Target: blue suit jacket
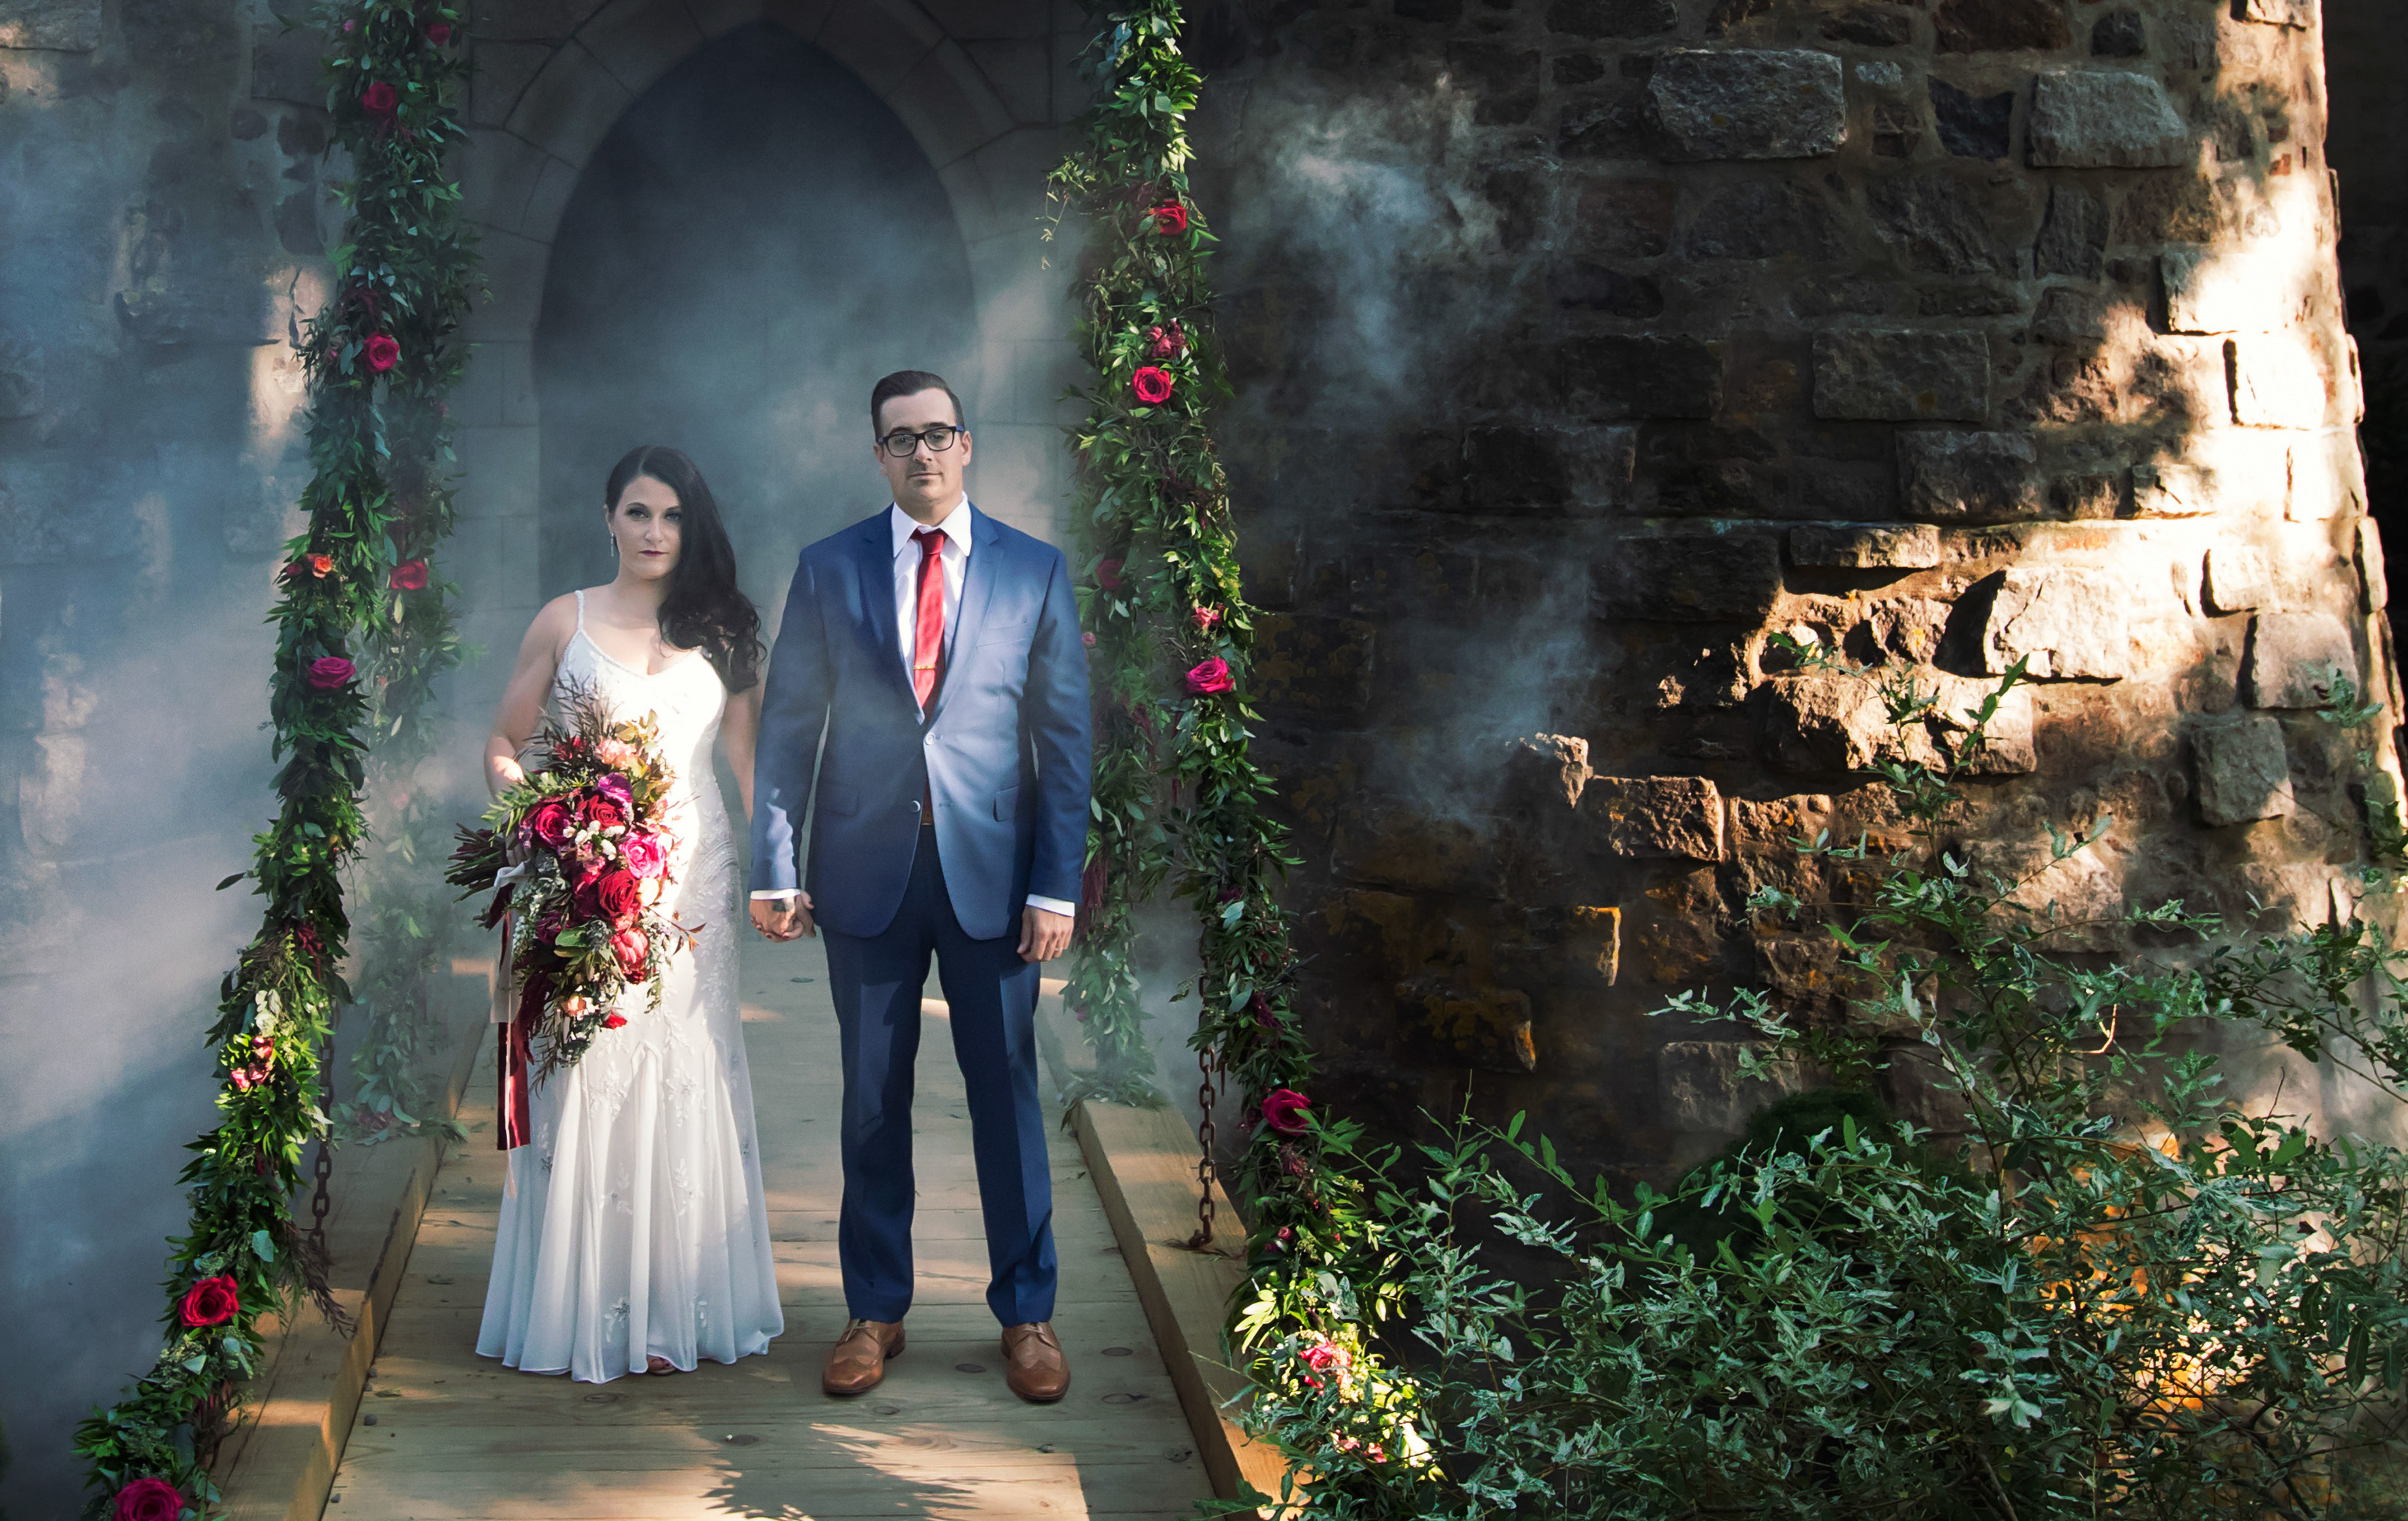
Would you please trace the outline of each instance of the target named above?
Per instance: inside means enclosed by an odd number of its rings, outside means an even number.
[[[918,842],[924,791],[934,799],[939,855],[956,918],[973,939],[1016,935],[1027,894],[1075,901],[1081,897],[1091,787],[1091,724],[1086,658],[1068,566],[1060,551],[965,505],[972,515],[971,546],[939,692],[924,724],[898,642],[892,538],[886,510],[803,550],[767,672],[754,775],[752,889],[804,887],[813,897],[815,920],[840,934],[867,938],[886,929],[900,905]],[[808,866],[798,876],[799,836],[808,803],[814,804]]]

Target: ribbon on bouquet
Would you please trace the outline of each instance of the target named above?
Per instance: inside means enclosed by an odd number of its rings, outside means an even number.
[[[528,1144],[532,1138],[529,1078],[532,1031],[540,1018],[550,987],[541,978],[531,978],[524,991],[516,990],[511,951],[516,916],[505,911],[500,915],[501,940],[494,974],[492,1022],[498,1031],[496,1147],[506,1152]],[[529,865],[522,862],[496,872],[497,906],[506,901],[509,884],[531,874]]]

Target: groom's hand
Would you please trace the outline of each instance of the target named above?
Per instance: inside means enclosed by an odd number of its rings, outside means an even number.
[[[800,937],[815,935],[815,926],[811,916],[812,901],[808,892],[784,898],[754,898],[750,901],[751,917],[757,930],[767,940],[782,942]]]
[[[1071,938],[1074,922],[1072,917],[1030,905],[1024,909],[1024,927],[1018,952],[1024,961],[1034,963],[1044,962],[1059,956],[1067,950]]]

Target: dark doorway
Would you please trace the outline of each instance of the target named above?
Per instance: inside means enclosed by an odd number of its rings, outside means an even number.
[[[882,507],[886,499],[871,461],[867,395],[878,376],[903,367],[934,368],[960,380],[976,323],[966,253],[942,184],[901,121],[848,69],[783,30],[755,23],[721,38],[663,78],[627,110],[584,167],[553,244],[534,357],[541,414],[541,583],[547,598],[613,575],[599,498],[610,465],[639,441],[673,444],[695,457],[726,514],[748,590],[768,617],[777,610],[799,547]]]

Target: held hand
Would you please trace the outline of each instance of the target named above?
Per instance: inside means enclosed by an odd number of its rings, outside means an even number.
[[[1024,962],[1039,963],[1059,957],[1068,948],[1074,925],[1072,917],[1030,905],[1024,909],[1024,927],[1018,952]]]
[[[509,757],[493,757],[489,762],[489,792],[496,797],[509,788],[523,783],[526,781],[524,769],[516,760]]]
[[[757,930],[768,940],[782,942],[801,937],[815,936],[815,926],[811,915],[812,900],[808,893],[794,897],[780,899],[752,899],[750,903],[751,918]]]

